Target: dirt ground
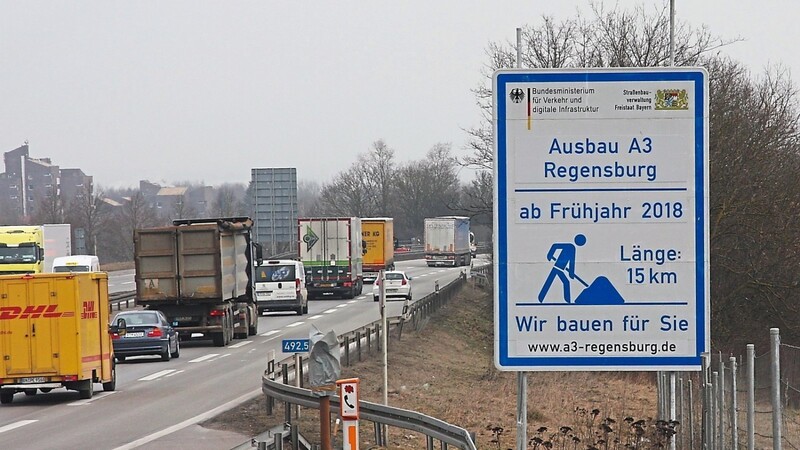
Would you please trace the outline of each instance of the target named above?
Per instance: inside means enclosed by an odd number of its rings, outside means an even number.
[[[478,449],[503,449],[515,447],[516,373],[498,371],[493,365],[493,303],[491,292],[468,285],[418,332],[406,327],[400,340],[396,332],[389,337],[389,404],[435,417],[475,433]],[[635,448],[657,448],[659,426],[652,419],[656,414],[656,392],[653,375],[648,373],[602,372],[542,372],[528,374],[528,448],[623,448],[631,442],[649,439],[652,445],[641,445]],[[283,422],[283,410],[280,402],[271,417],[266,415],[264,398],[260,397],[203,423],[205,427],[239,432],[252,437]],[[382,368],[380,354],[375,352],[364,361],[342,369],[342,378],[360,378],[360,395],[363,400],[382,403]],[[388,438],[390,449],[426,449],[426,436],[405,430],[390,428]],[[299,423],[301,433],[313,443],[319,443],[319,415],[317,410],[303,409]],[[361,420],[361,448],[376,448],[372,424]]]

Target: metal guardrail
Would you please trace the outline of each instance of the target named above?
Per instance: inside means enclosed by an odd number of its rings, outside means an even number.
[[[360,400],[359,405],[359,414],[362,419],[398,428],[402,428],[421,433],[445,443],[466,450],[477,450],[470,434],[465,429],[430,416],[417,412]],[[262,391],[265,395],[275,399],[308,408],[319,409],[319,397],[315,396],[311,390],[288,385],[272,380],[265,376],[263,380]],[[340,397],[333,395],[330,399],[331,412],[337,414],[340,410]]]
[[[115,305],[117,310],[121,310],[123,307],[128,308],[135,304],[135,297],[136,291],[125,291],[123,292],[118,292],[110,294],[109,295],[110,308],[113,312]]]
[[[360,413],[364,419],[378,423],[419,432],[428,436],[428,448],[432,449],[433,439],[441,440],[444,449],[449,444],[465,450],[475,450],[476,446],[472,437],[465,429],[417,412],[386,406],[364,401],[359,401]],[[293,377],[303,377],[303,368],[308,358],[301,358],[299,367],[295,367],[295,360],[292,355],[277,363],[273,360],[267,362],[268,369],[262,378],[262,392],[266,395],[268,415],[272,413],[272,403],[276,399],[292,404],[317,409],[319,408],[319,398],[310,390],[274,381],[279,375],[287,382],[290,369]],[[437,286],[434,292],[409,305],[405,305],[402,316],[387,318],[387,325],[397,327],[401,338],[403,325],[407,323],[413,324],[416,329],[420,329],[427,321],[431,314],[443,306],[466,281],[466,272],[462,272],[462,276],[441,288]],[[345,366],[351,366],[351,353],[360,362],[364,346],[370,354],[373,348],[378,349],[381,342],[380,320],[338,336],[342,353],[341,364]],[[331,409],[338,411],[339,399],[334,395],[331,399]],[[489,266],[472,269],[472,273],[484,273]],[[288,414],[285,421],[291,425],[291,414]],[[251,448],[242,444],[239,448]],[[376,426],[376,441],[379,439]]]

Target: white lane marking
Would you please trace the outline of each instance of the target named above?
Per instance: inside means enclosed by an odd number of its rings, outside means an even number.
[[[325,314],[330,314],[336,312],[336,309],[334,308],[332,309],[330,309],[323,312]]]
[[[136,282],[132,281],[129,281],[125,282],[120,283],[122,284],[133,284]]]
[[[175,371],[175,369],[166,369],[147,376],[141,378],[137,381],[151,381],[161,377],[169,374]]]
[[[363,299],[367,297],[366,295],[362,295],[358,297],[356,298],[358,299]]]
[[[20,420],[22,421],[15,422],[2,427],[0,427],[0,433],[6,432],[26,425],[37,422],[39,420]]]
[[[165,376],[165,378],[168,377],[170,377],[181,373],[185,371],[183,370],[178,370],[174,372]]]
[[[286,325],[287,329],[288,328],[299,326],[303,324],[305,322],[301,321],[299,321]]]
[[[234,345],[229,346],[228,348],[239,348],[248,345],[252,343],[252,341],[243,341]]]
[[[353,299],[355,300],[351,300],[346,303],[350,304],[358,302],[357,301],[357,299]],[[359,299],[362,299],[366,297],[363,296],[361,297],[357,298]]]
[[[259,388],[204,413],[186,420],[182,422],[146,436],[119,447],[113,450],[130,450],[141,446],[148,443],[205,420],[209,418],[214,417],[220,413],[228,410],[262,394],[261,389]]]
[[[436,271],[436,273],[439,273],[448,271],[449,270],[453,270],[451,269],[444,269]]]
[[[191,363],[202,362],[216,357],[220,355],[218,354],[208,354],[203,356],[202,356],[189,361],[189,363]]]
[[[230,356],[232,354],[227,353],[229,354],[225,354],[221,355],[219,359]]]
[[[426,273],[427,274],[422,274],[417,277],[424,277],[430,275]]]
[[[280,331],[280,330],[273,330],[262,334],[259,335],[265,337],[281,332]]]
[[[341,304],[336,306],[337,309],[346,307],[349,305],[345,303],[346,304]]]
[[[312,320],[317,319],[323,317],[322,315],[315,315],[310,317],[309,316],[308,320]]]
[[[115,393],[119,391],[108,391],[110,392],[105,392],[94,394],[93,398],[89,399],[81,400],[75,402],[69,403],[68,402],[68,406],[80,406],[88,404],[93,401],[97,399],[102,398],[108,395],[114,394]]]

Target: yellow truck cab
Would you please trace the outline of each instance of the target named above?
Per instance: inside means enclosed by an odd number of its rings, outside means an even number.
[[[41,225],[13,226],[0,226],[0,275],[49,272],[52,267],[54,258],[71,254],[71,229],[69,224],[45,224]]]
[[[86,399],[93,397],[94,383],[102,383],[103,391],[113,391],[117,385],[111,333],[125,331],[109,325],[108,278],[105,272],[34,274],[0,276],[0,404],[12,403],[14,394],[20,392],[30,395],[62,387],[79,392],[81,398]]]

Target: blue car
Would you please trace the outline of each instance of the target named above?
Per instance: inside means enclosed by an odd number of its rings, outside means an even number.
[[[180,354],[180,342],[178,333],[168,322],[163,313],[159,311],[138,310],[136,311],[125,311],[118,313],[114,320],[114,324],[120,325],[124,322],[124,327],[120,326],[119,333],[112,333],[112,343],[116,360],[121,362],[130,356],[155,355],[160,356],[162,361],[168,361],[172,358],[178,358]]]

